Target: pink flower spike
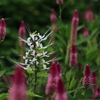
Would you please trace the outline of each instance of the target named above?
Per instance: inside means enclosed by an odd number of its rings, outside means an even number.
[[[50,75],[54,76],[58,75],[57,74],[56,62],[52,61],[52,63],[50,69]]]
[[[53,61],[52,62],[50,69],[50,72],[46,86],[45,91],[46,94],[50,97],[56,92],[56,88],[59,77],[63,77],[61,75],[61,71],[60,64]]]
[[[70,59],[69,63],[70,67],[73,67],[78,64],[77,57],[76,49],[76,45],[74,44],[73,43],[70,51]]]
[[[89,33],[85,26],[83,28],[83,33],[84,37],[88,37],[89,35]]]
[[[56,67],[57,67],[57,71],[58,75],[60,75],[62,70],[61,69],[60,63],[57,62]]]
[[[97,78],[96,72],[92,72],[91,78],[92,90],[93,94],[95,95],[97,88],[98,79]],[[94,85],[93,86],[93,84],[94,84]]]
[[[83,87],[84,85],[87,89],[89,87],[91,82],[90,69],[89,65],[87,63],[84,73],[83,82]]]
[[[48,95],[50,97],[55,93],[56,89],[56,83],[58,79],[57,74],[56,62],[52,61],[51,67],[50,68],[50,72],[46,86],[45,91],[46,95]]]
[[[54,8],[51,9],[52,11],[50,15],[50,18],[51,22],[55,22],[56,20],[56,16]]]
[[[4,39],[6,35],[6,24],[4,18],[2,18],[0,22],[0,41],[1,43]]]
[[[63,4],[63,0],[56,0],[56,2],[58,5]]]
[[[57,83],[56,95],[55,100],[67,100],[66,90],[65,89],[64,84],[60,76]]]
[[[74,53],[76,53],[76,45],[74,44],[72,44],[71,52]]]
[[[14,74],[11,80],[11,83],[9,93],[9,99],[7,100],[27,100],[26,91],[26,79],[24,73],[24,69],[19,65],[17,65],[16,70],[15,68]]]
[[[71,45],[74,44],[75,44],[77,37],[77,28],[79,23],[78,12],[77,10],[74,10],[73,18],[72,18],[71,31],[71,35],[70,39]]]
[[[87,63],[84,73],[84,75],[88,77],[90,76],[90,67]]]
[[[26,30],[24,21],[21,21],[19,29],[19,32],[18,33],[20,38],[25,39],[26,37]],[[25,43],[22,41],[20,41],[19,44],[21,47],[25,47]]]

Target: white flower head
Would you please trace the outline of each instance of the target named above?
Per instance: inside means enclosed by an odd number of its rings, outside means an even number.
[[[43,66],[44,69],[48,69],[47,66],[49,63],[44,59],[48,57],[49,57],[50,53],[47,52],[47,48],[53,44],[48,44],[45,46],[43,45],[43,41],[46,40],[47,40],[47,39],[50,35],[52,32],[51,32],[48,34],[47,34],[49,30],[43,35],[43,36],[36,32],[30,33],[29,38],[28,36],[27,40],[22,40],[27,44],[28,48],[26,51],[25,56],[23,56],[23,60],[24,58],[25,60],[24,64],[26,65],[26,69],[30,68],[31,66],[35,66],[41,64],[41,61]]]

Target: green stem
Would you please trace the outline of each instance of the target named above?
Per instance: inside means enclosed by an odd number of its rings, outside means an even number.
[[[35,76],[34,87],[34,92],[36,91],[37,83],[36,85],[37,81],[37,70],[36,61],[35,63]]]

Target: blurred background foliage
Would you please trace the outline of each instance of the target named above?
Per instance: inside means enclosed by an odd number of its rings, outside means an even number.
[[[51,8],[54,8],[57,14],[59,13],[59,7],[56,3],[56,0],[53,0],[52,2],[49,0],[0,0],[0,18],[5,18],[7,26],[7,35],[4,42],[2,42],[0,48],[1,46],[2,53],[1,55],[5,57],[0,57],[6,60],[5,61],[5,62],[9,60],[9,56],[13,56],[14,49],[18,49],[18,30],[20,23],[21,20],[24,20],[26,24],[26,25],[32,32],[36,30],[40,32],[42,34],[51,26],[50,17],[49,17],[51,12]],[[77,9],[79,13],[80,23],[80,25],[83,24],[81,25],[85,24],[84,19],[82,17],[82,13],[85,13],[88,5],[92,8],[93,12],[98,19],[99,19],[100,11],[100,6],[99,8],[100,2],[99,0],[64,0],[63,8],[64,8],[62,12],[62,18],[63,24],[65,24],[66,25],[71,23],[71,21],[74,9]],[[99,26],[99,24],[100,20],[96,20],[98,21],[97,25]],[[7,66],[5,64],[4,62],[3,66]],[[28,31],[27,34],[28,36]],[[9,65],[8,63],[7,65]]]
[[[42,34],[44,34],[51,25],[50,17],[51,9],[52,8],[54,8],[57,16],[59,15],[59,7],[56,3],[56,0],[12,0],[0,0],[0,18],[5,18],[6,23],[7,27],[7,34],[5,39],[0,45],[0,70],[4,70],[5,69],[9,72],[14,65],[14,63],[12,63],[11,59],[15,60],[15,61],[19,59],[19,55],[18,36],[18,31],[21,20],[24,20],[27,28],[31,30],[31,32],[36,31],[36,30]],[[56,56],[58,57],[62,57],[62,59],[60,61],[64,67],[68,65],[69,65],[67,60],[68,60],[66,53],[69,53],[67,52],[68,46],[68,40],[70,36],[71,22],[74,10],[75,9],[77,9],[79,13],[79,19],[80,17],[79,26],[80,26],[79,29],[78,35],[79,35],[78,39],[79,39],[76,44],[78,49],[84,53],[78,53],[79,60],[84,67],[86,63],[88,63],[94,67],[92,67],[93,71],[94,71],[98,70],[98,65],[95,66],[96,62],[96,60],[94,61],[95,57],[96,59],[99,53],[96,47],[93,51],[92,51],[88,44],[89,42],[87,37],[87,39],[82,37],[82,31],[81,29],[82,25],[85,25],[88,29],[91,34],[91,36],[92,40],[95,35],[92,35],[96,33],[97,33],[97,35],[95,39],[97,40],[94,46],[97,45],[98,47],[97,42],[99,45],[99,39],[100,35],[99,35],[100,19],[100,0],[64,0],[64,4],[62,6],[63,9],[62,14],[62,22],[61,24],[58,20],[58,25],[59,31],[56,35],[55,46],[53,47],[55,51],[58,50],[58,52],[56,52]],[[87,7],[88,6],[90,6],[96,18],[95,22],[91,23],[87,23],[87,21],[82,17],[82,13],[86,13]],[[27,30],[27,32],[27,37],[29,34]],[[62,73],[66,73],[66,71]],[[87,48],[83,48],[86,47],[87,45]],[[89,50],[89,48],[90,49],[90,53]],[[97,68],[95,68],[96,66],[97,66]],[[60,29],[61,27],[61,31]],[[94,53],[94,57],[93,55]]]

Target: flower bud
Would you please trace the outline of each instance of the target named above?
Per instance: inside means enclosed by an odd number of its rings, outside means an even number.
[[[55,22],[56,20],[56,16],[54,8],[52,8],[52,13],[51,11],[50,18],[51,22]]]
[[[92,11],[90,7],[88,5],[87,9],[87,13],[85,14],[83,14],[83,18],[90,22],[95,19],[95,16],[94,16]]]
[[[85,28],[87,27],[83,27],[83,33],[84,37],[88,37],[89,35],[89,33],[87,29]]]
[[[0,41],[1,43],[4,39],[6,35],[6,24],[4,18],[2,18],[0,22]]]
[[[21,21],[18,34],[20,38],[25,39],[26,37],[26,30],[24,21]],[[21,47],[25,47],[25,43],[22,41],[20,41],[19,44]]]
[[[58,5],[63,4],[63,0],[56,0],[56,2]]]

